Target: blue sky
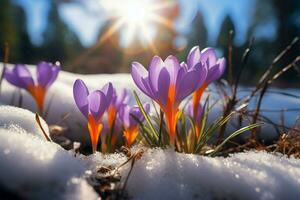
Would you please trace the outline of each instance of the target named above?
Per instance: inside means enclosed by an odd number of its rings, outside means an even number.
[[[235,24],[236,32],[235,44],[242,44],[246,39],[246,34],[250,24],[254,11],[256,0],[240,0],[236,1],[230,0],[177,0],[182,8],[182,12],[176,24],[177,24],[177,32],[184,35],[188,33],[191,27],[190,25],[196,13],[200,12],[204,15],[205,24],[208,30],[208,38],[210,45],[215,42],[219,32],[222,21],[226,15],[230,15]],[[84,46],[91,46],[97,39],[99,29],[105,24],[105,16],[101,13],[101,8],[97,2],[97,0],[86,0],[87,4],[87,8],[75,3],[70,3],[62,5],[59,9],[59,13],[62,18],[67,24],[79,37]],[[43,40],[42,32],[46,31],[47,19],[49,8],[49,0],[13,0],[24,8],[26,12],[28,20],[28,28],[32,41],[36,44],[40,44]],[[272,37],[275,33],[274,25],[270,24],[269,27],[263,28],[258,34],[263,37],[265,36]]]

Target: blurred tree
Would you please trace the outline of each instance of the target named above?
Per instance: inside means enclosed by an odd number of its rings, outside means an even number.
[[[273,0],[273,5],[277,19],[278,25],[277,34],[277,44],[280,49],[281,49],[285,48],[287,44],[291,42],[295,37],[299,36],[300,30],[299,18],[300,16],[300,1],[298,0],[291,0],[287,1],[277,0]]]
[[[227,61],[229,60],[229,52],[228,48],[230,43],[231,42],[232,48],[233,48],[232,55],[232,70],[233,76],[229,75],[229,66],[227,63],[226,72],[226,76],[230,79],[234,79],[232,80],[228,80],[231,82],[235,79],[237,74],[240,69],[241,65],[241,57],[243,53],[243,49],[245,45],[245,44],[241,46],[236,46],[234,42],[235,28],[233,21],[229,15],[227,15],[224,19],[221,26],[218,38],[217,39],[217,45],[218,49],[222,51],[222,55],[226,57]],[[231,30],[233,34],[231,37],[232,37],[230,42],[230,34]]]
[[[300,15],[300,1],[296,0],[283,1],[277,0],[267,0],[263,1],[256,1],[256,6],[252,22],[248,34],[249,37],[259,35],[255,42],[254,50],[252,53],[252,57],[248,60],[256,71],[257,76],[271,64],[273,59],[296,37],[300,35],[300,25],[298,20]],[[299,55],[300,49],[300,44],[298,43],[294,48],[285,55],[277,65],[277,69],[282,68],[293,60],[295,57]],[[295,84],[299,79],[291,69],[280,78],[281,86],[283,83],[288,84]],[[274,38],[261,37],[259,33],[262,27],[267,27],[271,24],[276,27],[276,32]]]
[[[12,8],[11,1],[9,0],[4,0],[1,2],[0,11],[0,30],[1,28],[0,35],[1,54],[0,57],[2,61],[3,59],[3,47],[5,42],[8,42],[11,46],[15,46],[16,44],[16,34],[15,36],[16,31],[15,30],[16,28],[13,23],[13,19],[11,18],[12,14]]]
[[[101,41],[103,35],[109,30],[113,23],[113,21],[109,21],[105,26],[100,29],[98,36],[98,40],[94,45],[83,52],[75,59],[72,65],[73,69],[77,72],[84,73],[114,73],[119,72],[123,56],[118,47],[119,41],[119,35],[116,33],[112,34],[107,40]]]
[[[201,50],[202,49],[206,47],[207,47],[207,39],[208,41],[207,29],[204,23],[204,19],[202,13],[198,12],[197,13],[197,14],[193,20],[191,25],[191,29],[190,33],[186,36],[187,40],[187,46],[176,55],[181,59],[179,60],[185,60],[186,54],[187,56],[189,52],[192,47],[197,46],[199,46]]]
[[[224,19],[221,26],[219,35],[217,41],[217,46],[222,48],[225,49],[228,47],[229,41],[229,32],[231,31],[235,32],[235,27],[233,21],[229,15],[227,15]]]
[[[28,53],[32,51],[32,47],[26,28],[26,18],[24,10],[19,6],[12,4],[10,0],[2,0],[0,10],[0,43],[1,49],[0,56],[1,62],[3,59],[3,48],[5,43],[8,43],[10,50],[10,62],[21,62],[26,57]],[[27,59],[26,61],[31,60]]]
[[[24,10],[22,7],[15,5],[14,8],[14,12],[13,19],[14,23],[16,26],[16,30],[17,38],[16,38],[18,45],[19,46],[14,49],[12,49],[12,52],[16,51],[18,53],[18,57],[15,57],[13,62],[18,63],[31,63],[31,64],[35,63],[35,59],[34,59],[36,51],[36,49],[31,42],[30,39],[27,29],[26,24],[27,26],[27,18]]]
[[[286,48],[287,45],[296,37],[300,37],[300,24],[296,22],[300,17],[300,0],[291,0],[287,1],[277,0],[273,0],[274,7],[277,18],[278,25],[277,32],[277,38],[274,42],[274,46],[277,45],[277,52],[281,51]],[[294,60],[299,55],[300,49],[300,44],[298,43],[281,61],[278,65],[281,69],[282,68]],[[289,70],[287,73],[283,74],[282,79],[283,79],[289,82],[294,82],[299,81],[299,77],[295,76],[295,72],[293,70]]]
[[[207,45],[207,38],[208,40],[207,33],[207,29],[204,23],[204,21],[203,16],[201,12],[198,12],[192,23],[192,28],[191,32],[188,36],[188,49],[189,49],[196,45],[199,45],[201,49],[205,48]]]
[[[76,58],[83,49],[83,47],[77,36],[61,19],[59,15],[57,2],[53,1],[49,1],[50,5],[50,9],[48,17],[48,22],[46,30],[44,33],[44,42],[40,49],[40,58],[53,62],[59,61],[62,62],[63,66],[66,66],[70,64],[72,60]]]

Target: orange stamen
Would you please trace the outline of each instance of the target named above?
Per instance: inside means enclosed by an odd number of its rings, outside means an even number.
[[[195,128],[196,140],[197,142],[200,136],[201,126],[201,124],[196,124]]]
[[[29,85],[27,88],[27,89],[32,96],[35,100],[36,101],[39,112],[42,114],[44,105],[45,96],[46,92],[45,88],[44,88],[40,86]]]
[[[114,151],[116,143],[117,143],[118,138],[116,134],[114,134],[111,139],[110,148],[112,152]]]
[[[168,95],[168,100],[166,106],[167,107],[163,107],[163,110],[166,116],[166,121],[169,132],[170,140],[170,144],[173,145],[175,144],[176,128],[177,121],[179,116],[178,108],[175,104],[175,101],[176,89],[175,85],[171,84],[169,88]]]
[[[111,130],[116,116],[116,109],[115,107],[111,105],[110,107],[109,105],[108,112],[108,125],[110,130]]]
[[[100,122],[95,120],[95,119],[92,115],[88,115],[88,128],[92,145],[93,153],[95,153],[97,149],[98,140],[100,135],[101,129],[102,131],[103,126]]]
[[[135,127],[126,128],[125,126],[125,131],[124,129],[123,134],[126,140],[126,146],[129,147],[134,143],[138,135],[138,126],[133,126]]]
[[[200,101],[202,96],[208,85],[206,82],[200,87],[200,88],[193,93],[193,100],[192,98],[193,106],[193,116],[196,117],[198,109],[199,109]]]

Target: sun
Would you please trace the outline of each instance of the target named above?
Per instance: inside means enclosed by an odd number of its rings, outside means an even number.
[[[138,41],[141,45],[148,46],[155,52],[155,47],[153,43],[153,40],[157,33],[157,29],[159,25],[163,25],[172,28],[172,21],[169,21],[163,14],[165,10],[172,6],[175,2],[166,0],[101,0],[101,5],[105,10],[108,16],[108,19],[114,22],[108,30],[104,33],[100,39],[101,42],[107,40],[110,36],[116,32],[120,32],[120,46],[125,48]]]

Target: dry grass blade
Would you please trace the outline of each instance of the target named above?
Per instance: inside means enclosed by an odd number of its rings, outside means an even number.
[[[293,48],[292,47],[299,41],[299,38],[297,37],[295,38],[294,38],[292,42],[278,55],[276,57],[273,61],[272,63],[266,71],[262,76],[260,80],[259,81],[258,86],[259,86],[268,79],[268,77],[270,74],[275,64],[282,58],[283,58],[286,53],[288,53],[289,50]]]
[[[268,80],[267,84],[269,85],[271,84],[277,79],[284,73],[290,69],[295,67],[296,66],[297,68],[297,62],[299,62],[300,60],[300,56],[299,56],[295,58],[294,61],[285,67],[277,73],[269,80]]]
[[[234,83],[233,88],[232,94],[227,103],[225,106],[224,113],[223,111],[223,116],[228,116],[230,113],[234,108],[237,102],[237,90],[240,80],[242,73],[247,63],[250,53],[251,52],[254,40],[254,38],[252,38],[249,43],[248,47],[244,51],[241,63],[241,67],[238,73]],[[226,123],[221,127],[218,138],[218,143],[221,143],[222,139],[223,141],[225,131],[227,126],[227,123]]]
[[[2,82],[3,80],[6,67],[7,62],[8,64],[10,51],[9,45],[10,44],[6,43],[4,45],[4,56],[3,67],[0,78],[0,93],[1,95]]]
[[[300,56],[299,56],[295,58],[294,61],[285,67],[277,73],[266,82],[262,88],[258,101],[255,112],[253,116],[253,120],[252,122],[253,124],[257,122],[257,120],[260,110],[263,98],[268,88],[273,82],[274,81],[278,78],[285,72],[290,69],[300,60]],[[253,128],[255,129],[252,129],[252,139],[256,138],[257,130],[257,128]]]
[[[251,93],[251,94],[245,97],[242,101],[244,103],[248,103],[256,94],[259,91],[264,87],[264,84],[270,80],[271,72],[277,62],[287,54],[292,48],[293,47],[298,43],[299,40],[300,39],[296,37],[282,52],[278,54],[272,62],[272,63],[269,67],[261,77],[259,81],[255,88]]]
[[[40,117],[36,112],[35,117],[36,121],[39,126],[39,127],[41,130],[43,134],[47,141],[52,142],[50,138],[46,133],[44,129],[41,124]]]
[[[229,84],[232,84],[233,74],[233,68],[232,64],[233,52],[232,54],[233,50],[232,43],[234,32],[235,31],[231,30],[229,32],[229,37],[228,52],[228,80]]]
[[[293,128],[294,129],[292,129],[285,133],[280,135],[280,137],[276,144],[268,146],[268,150],[273,152],[277,152],[288,155],[289,156],[293,156],[297,158],[300,158],[300,118],[298,118]]]

